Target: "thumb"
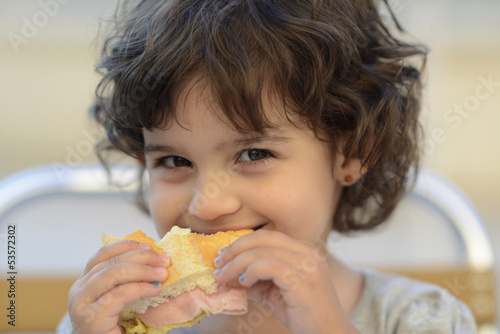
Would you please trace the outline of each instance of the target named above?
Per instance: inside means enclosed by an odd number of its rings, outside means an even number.
[[[260,281],[250,287],[248,295],[249,300],[251,300],[261,304],[267,305],[269,308],[278,318],[283,319],[286,307],[281,291],[270,281]]]

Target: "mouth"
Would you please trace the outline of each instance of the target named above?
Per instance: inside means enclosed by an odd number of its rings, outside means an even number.
[[[263,225],[260,225],[254,228],[250,228],[254,231],[256,231],[264,227],[265,225],[266,224],[261,224]]]
[[[249,229],[255,231],[256,231],[264,227],[267,224],[263,224],[253,227],[230,227],[218,229],[210,230],[212,229],[195,229],[191,228],[191,231],[197,234],[206,235],[211,235],[220,232],[224,232],[236,230],[242,230]]]

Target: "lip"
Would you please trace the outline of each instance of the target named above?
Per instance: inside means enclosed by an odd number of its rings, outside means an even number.
[[[263,223],[265,224],[256,225],[252,227],[250,226],[236,227],[238,226],[223,227],[216,229],[197,229],[191,228],[191,231],[198,234],[212,235],[218,232],[222,232],[233,231],[250,229],[255,231],[261,229],[267,224]]]

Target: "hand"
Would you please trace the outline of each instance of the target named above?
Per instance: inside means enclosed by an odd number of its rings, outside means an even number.
[[[119,315],[126,305],[139,299],[156,296],[162,291],[161,283],[153,285],[154,282],[163,282],[168,274],[165,268],[169,265],[170,259],[151,250],[151,246],[134,241],[126,240],[116,242],[103,247],[89,260],[83,274],[70,289],[68,297],[68,310],[75,333],[112,334],[125,333],[124,329],[117,324]]]
[[[250,287],[249,298],[267,305],[278,319],[293,333],[353,333],[357,332],[340,304],[325,256],[312,244],[296,240],[282,233],[270,231],[260,230],[241,238],[229,246],[219,251],[220,255],[215,264],[221,271],[216,271],[215,278],[220,282],[225,283],[238,279],[242,285]]]

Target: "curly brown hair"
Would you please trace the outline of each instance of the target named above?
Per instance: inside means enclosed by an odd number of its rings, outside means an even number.
[[[201,77],[206,81],[226,119],[239,131],[262,131],[270,125],[262,109],[262,94],[264,89],[273,91],[288,106],[294,106],[286,111],[300,116],[319,138],[332,144],[332,150],[341,139],[347,141],[342,152],[347,159],[360,158],[366,173],[352,186],[344,187],[333,223],[333,229],[343,232],[373,228],[386,219],[412,182],[409,171],[413,168],[418,169],[421,128],[418,121],[422,71],[427,52],[424,46],[402,42],[394,34],[403,32],[385,0],[379,4],[372,0],[178,0],[152,1],[121,1],[104,44],[101,64],[96,68],[104,75],[96,90],[97,99],[93,109],[94,118],[106,129],[109,145],[101,143],[97,148],[100,154],[111,147],[140,160],[143,156],[144,142],[142,129],[154,129],[176,120],[175,103],[178,93],[189,79]],[[383,4],[388,10],[390,20],[384,20],[378,9]]]

